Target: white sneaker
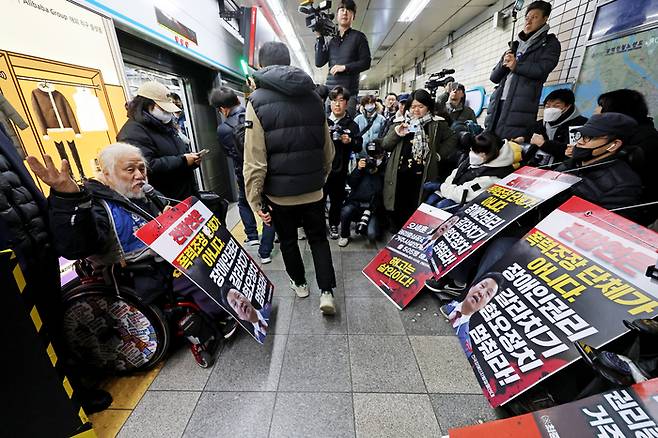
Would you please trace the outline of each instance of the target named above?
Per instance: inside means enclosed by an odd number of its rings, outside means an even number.
[[[322,291],[320,298],[320,311],[325,315],[333,315],[336,313],[336,309],[332,292],[328,291]]]
[[[259,241],[258,239],[254,239],[250,240],[251,239],[247,238],[244,241],[244,245],[247,246],[258,246],[260,242]]]
[[[267,257],[261,257],[260,260],[261,264],[268,264],[272,262],[272,258],[269,256]]]
[[[298,240],[305,240],[306,238],[305,232],[303,228],[304,227],[300,227],[299,229],[298,227]]]
[[[346,247],[349,243],[350,239],[348,238],[341,237],[338,241],[338,246],[341,247]]]
[[[309,288],[307,284],[305,283],[301,285],[296,285],[295,283],[291,278],[290,283],[290,288],[295,292],[298,297],[303,298],[308,297],[309,295]]]
[[[329,235],[330,239],[335,240],[339,238],[338,227],[336,226],[330,226],[329,229]]]

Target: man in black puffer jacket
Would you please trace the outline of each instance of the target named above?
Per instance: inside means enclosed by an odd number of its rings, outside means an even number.
[[[262,68],[253,75],[258,88],[250,95],[247,107],[244,161],[244,176],[248,202],[266,224],[273,223],[279,237],[281,250],[286,269],[291,281],[290,286],[300,298],[307,297],[309,293],[304,266],[297,242],[297,227],[301,220],[312,251],[317,281],[321,293],[320,310],[325,314],[335,314],[335,306],[332,292],[336,282],[326,230],[322,189],[331,170],[335,151],[328,127],[322,102],[315,89],[312,79],[300,69],[290,66],[290,54],[284,43],[268,42],[259,49],[259,62]]]
[[[551,4],[544,1],[534,1],[527,7],[524,30],[519,33],[519,39],[513,42],[512,48],[506,52],[491,73],[490,80],[498,85],[491,97],[485,124],[486,130],[494,132],[500,139],[513,139],[519,137],[529,137],[535,122],[543,85],[549,74],[557,65],[561,50],[560,43],[555,35],[548,33],[549,27],[547,22],[551,11]]]

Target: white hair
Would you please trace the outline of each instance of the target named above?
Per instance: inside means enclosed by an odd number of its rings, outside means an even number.
[[[116,165],[120,157],[129,154],[137,154],[145,161],[144,157],[140,149],[127,143],[118,142],[109,145],[100,151],[98,158],[99,165],[102,173],[106,172],[111,175],[114,175]]]

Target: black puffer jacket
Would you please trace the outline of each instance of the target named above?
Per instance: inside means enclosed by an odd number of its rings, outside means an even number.
[[[275,196],[294,196],[319,190],[324,186],[325,180],[323,147],[325,142],[326,118],[322,101],[315,91],[315,86],[310,76],[298,68],[290,66],[270,66],[255,72],[254,78],[259,88],[250,95],[249,99],[263,128],[267,153],[267,171],[263,193]]]
[[[640,201],[642,193],[642,185],[639,175],[622,159],[618,156],[612,156],[601,165],[576,171],[570,173],[583,179],[571,188],[571,193],[607,209],[611,209],[633,205]],[[572,159],[555,169],[561,171],[577,169],[579,167]]]
[[[198,197],[198,191],[192,167],[188,166],[184,154],[189,152],[187,147],[177,134],[174,128],[170,125],[164,125],[148,114],[143,114],[143,123],[135,120],[128,120],[121,129],[117,136],[118,141],[132,144],[141,150],[148,164],[149,182],[166,197],[181,200],[193,195]]]
[[[369,169],[354,169],[349,176],[348,181],[351,191],[345,203],[351,202],[357,204],[368,204],[371,209],[378,211],[383,209],[383,199],[382,199],[384,183],[384,175],[386,168],[386,161],[384,160],[377,168],[376,172],[372,173]]]
[[[502,57],[491,73],[490,80],[498,85],[491,97],[485,124],[487,130],[492,131],[502,139],[512,139],[518,137],[528,137],[535,123],[543,85],[549,74],[556,66],[560,56],[561,48],[560,43],[554,34],[547,34],[537,39],[518,60],[514,72],[510,75],[510,70],[502,64]],[[501,98],[507,79],[511,81],[506,99],[501,102]],[[494,116],[499,111],[501,112],[494,127]]]
[[[131,274],[132,285],[140,298],[150,303],[166,289],[172,269],[164,262],[156,262],[152,253],[143,247],[130,253],[123,251],[115,228],[116,220],[110,220],[111,211],[108,211],[107,201],[119,206],[131,214],[147,222],[159,213],[157,209],[148,199],[135,199],[129,202],[112,189],[98,181],[88,180],[80,193],[59,193],[52,190],[48,199],[51,225],[57,232],[56,246],[58,253],[69,259],[87,259],[96,267],[118,265],[124,262],[130,266],[139,263],[142,268]]]

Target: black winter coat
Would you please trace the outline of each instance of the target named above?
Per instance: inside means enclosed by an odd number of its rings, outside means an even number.
[[[123,257],[118,249],[118,241],[108,211],[104,208],[103,200],[117,204],[132,214],[149,221],[159,212],[148,199],[137,199],[129,202],[109,187],[95,180],[89,180],[85,183],[83,191],[76,193],[59,193],[52,190],[48,199],[51,226],[57,231],[56,247],[59,254],[71,260],[88,258],[95,266],[118,265]],[[172,269],[166,262],[157,262],[147,254],[139,259],[140,266],[145,266],[131,275],[132,285],[140,298],[146,302],[151,302],[165,291]]]
[[[117,141],[132,144],[141,150],[147,162],[149,183],[166,197],[182,200],[190,196],[198,196],[198,190],[193,171],[193,167],[188,166],[184,155],[190,151],[172,127],[163,125],[157,121],[146,118],[143,123],[130,119],[123,126],[117,136]]]
[[[640,201],[642,193],[642,185],[639,175],[623,160],[613,155],[606,164],[571,172],[574,175],[579,177],[583,180],[571,188],[571,193],[606,209],[611,209],[633,205]],[[578,168],[572,159],[556,168],[557,171],[571,170]]]
[[[264,185],[263,194],[277,196],[294,196],[319,190],[325,185],[324,154],[324,145],[326,138],[326,117],[321,99],[315,91],[315,86],[311,78],[299,68],[288,66],[270,66],[257,71],[254,75],[258,88],[248,97],[263,128],[267,153],[267,172]]]
[[[335,154],[332,164],[332,172],[347,174],[349,161],[351,152],[357,153],[362,150],[362,139],[359,135],[359,127],[349,114],[346,114],[343,118],[338,121],[338,125],[343,129],[348,129],[350,132],[351,143],[345,144],[340,140],[334,140]],[[331,130],[334,123],[331,119],[326,119]]]
[[[556,162],[565,160],[565,153],[567,146],[569,143],[569,128],[572,126],[581,126],[585,124],[588,119],[582,115],[574,118],[558,126],[555,132],[553,140],[549,140],[543,120],[536,122],[534,132],[542,135],[545,141],[541,149],[541,150],[550,154],[554,157]]]
[[[346,71],[335,75],[328,73],[326,81],[326,85],[330,90],[337,86],[341,86],[347,89],[352,96],[357,96],[359,88],[359,83],[360,73],[369,69],[371,64],[371,54],[366,36],[362,32],[349,28],[342,37],[338,35],[334,37],[326,44],[324,37],[318,38],[315,48],[315,63],[318,68],[323,66],[329,63],[329,69],[335,65],[345,65]]]
[[[498,85],[491,97],[485,122],[486,129],[493,132],[502,139],[512,139],[518,137],[528,137],[536,121],[539,102],[544,84],[550,72],[554,69],[558,62],[561,50],[560,43],[554,34],[546,34],[531,45],[517,62],[512,79],[507,97],[504,101],[500,100],[506,82],[510,77],[510,70],[502,64],[502,57],[491,73],[490,80]],[[494,127],[494,117],[499,110],[501,112]]]
[[[351,189],[351,191],[345,203],[351,202],[359,204],[364,203],[368,203],[370,208],[374,210],[380,210],[383,206],[383,200],[382,200],[384,181],[384,173],[386,169],[386,161],[379,165],[376,172],[372,173],[367,169],[362,170],[357,168],[352,171],[347,181]]]

